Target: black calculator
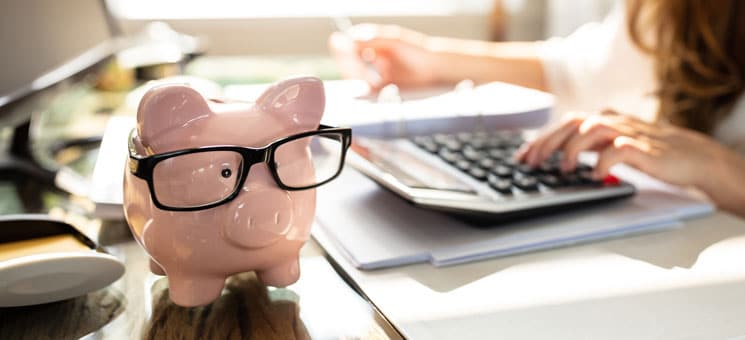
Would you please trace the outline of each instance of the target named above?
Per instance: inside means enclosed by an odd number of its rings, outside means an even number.
[[[588,204],[633,196],[635,187],[612,176],[597,181],[591,176],[593,168],[585,164],[578,165],[574,171],[566,173],[560,171],[561,153],[557,152],[537,168],[517,162],[512,158],[524,141],[524,131],[495,131],[423,135],[407,138],[387,139],[357,138],[352,148],[355,152],[350,164],[383,186],[409,202],[421,207],[443,211],[471,219],[490,222],[530,216]]]

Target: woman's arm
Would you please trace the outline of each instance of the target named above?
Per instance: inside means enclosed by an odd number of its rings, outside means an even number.
[[[355,26],[350,32],[333,34],[329,41],[330,48],[337,58],[345,76],[366,79],[375,89],[391,83],[406,87],[424,86],[439,83],[455,83],[464,79],[470,79],[478,83],[493,81],[503,81],[543,90],[547,88],[542,63],[538,56],[538,43],[527,42],[499,43],[438,37],[433,37],[398,26],[364,24]],[[381,79],[369,76],[365,63],[372,63],[377,70]]]
[[[716,157],[716,161],[711,167],[711,174],[706,176],[697,184],[721,209],[729,211],[745,219],[745,158],[741,155],[729,149],[723,148]]]
[[[435,37],[431,37],[427,43],[427,48],[432,54],[437,64],[438,79],[443,82],[453,83],[465,79],[470,79],[478,83],[493,81],[502,81],[546,91],[547,87],[542,61],[538,56],[538,42],[491,42]]]

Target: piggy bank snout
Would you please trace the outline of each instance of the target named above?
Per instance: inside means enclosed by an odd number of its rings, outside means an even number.
[[[242,190],[238,197],[231,202],[224,226],[224,236],[229,243],[244,248],[256,248],[268,246],[276,242],[287,234],[292,224],[293,203],[288,192],[277,188],[254,188],[250,190]]]

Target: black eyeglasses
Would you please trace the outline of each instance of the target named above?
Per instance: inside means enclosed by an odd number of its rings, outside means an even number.
[[[129,137],[129,169],[132,174],[146,181],[155,206],[163,210],[178,211],[193,211],[211,208],[226,203],[237,197],[248,175],[251,166],[258,163],[266,163],[277,185],[284,190],[305,190],[320,186],[336,178],[342,170],[347,150],[351,144],[351,128],[341,128],[322,125],[316,130],[304,132],[279,139],[262,148],[253,148],[238,146],[212,146],[180,150],[148,156],[138,155],[134,142],[136,130],[132,130]]]

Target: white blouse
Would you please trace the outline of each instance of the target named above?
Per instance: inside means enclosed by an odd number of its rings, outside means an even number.
[[[654,72],[654,60],[634,45],[629,36],[626,27],[625,11],[621,2],[602,23],[590,23],[583,26],[566,38],[552,38],[542,44],[540,51],[550,90],[556,95],[556,112],[560,113],[568,111],[596,111],[609,108],[650,121],[654,119],[659,104],[657,99],[653,94],[658,85]],[[715,128],[714,137],[721,142],[745,153],[745,95],[741,95],[729,116]]]

